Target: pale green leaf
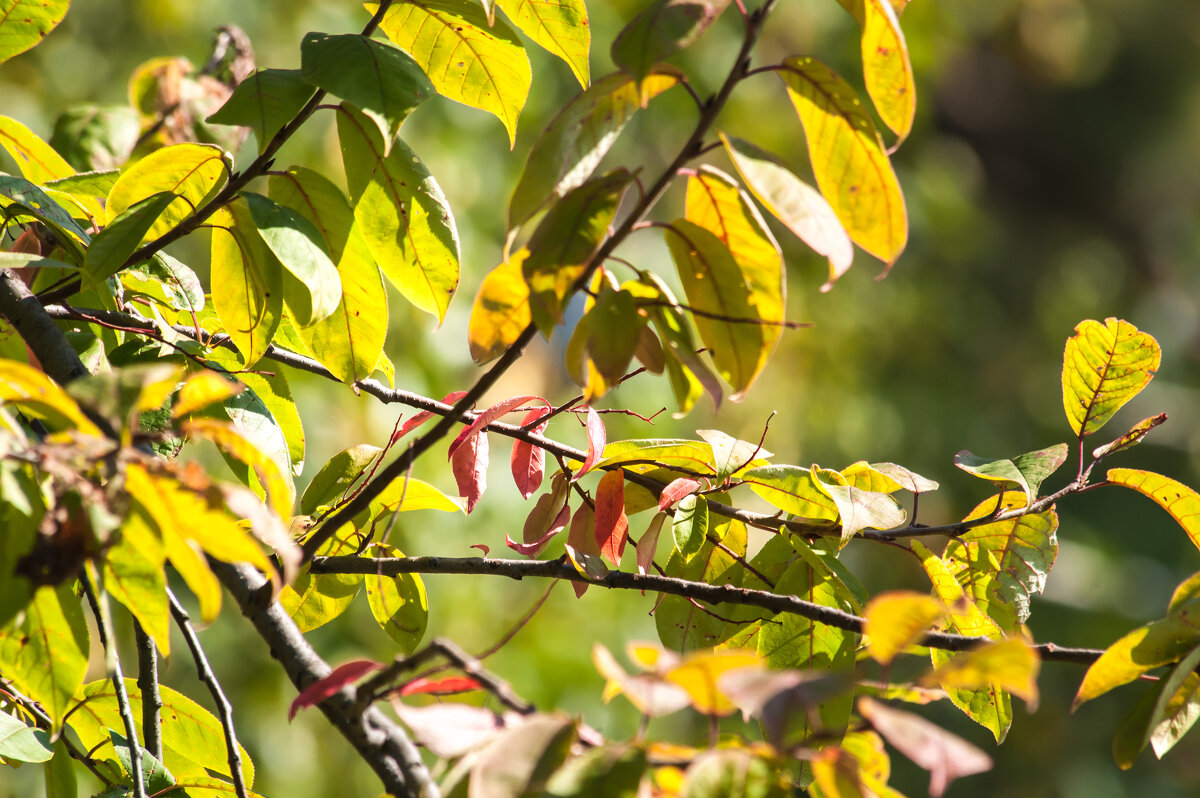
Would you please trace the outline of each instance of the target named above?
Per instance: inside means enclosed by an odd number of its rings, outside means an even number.
[[[1156,340],[1126,321],[1110,317],[1103,323],[1087,319],[1076,326],[1074,335],[1068,339],[1065,349],[1062,379],[1064,409],[1072,429],[1082,438],[1098,430],[1123,406],[1145,387],[1157,371],[1161,358],[1161,350]]]
[[[589,82],[590,70],[589,66],[590,34],[588,15],[584,0],[558,0],[552,3],[542,2],[538,0],[496,0],[496,6],[500,8],[518,29],[539,45],[568,64],[579,83],[586,88]]]
[[[206,305],[204,287],[193,270],[166,252],[156,252],[152,259],[132,265],[120,273],[120,281],[128,291],[150,297],[169,308],[190,313],[202,311]]]
[[[749,485],[754,492],[773,506],[793,515],[816,520],[837,520],[839,508],[826,492],[816,486],[810,469],[791,465],[770,465],[749,469],[741,475],[742,482]]]
[[[244,202],[239,200],[219,210],[212,216],[211,279],[213,306],[221,322],[223,331],[229,335],[241,355],[243,365],[248,368],[258,362],[265,353],[283,314],[282,267],[258,234]]]
[[[122,523],[117,543],[108,550],[103,569],[105,586],[112,597],[126,607],[156,644],[164,656],[170,655],[170,619],[164,570],[166,554],[163,544],[142,509],[134,506]]]
[[[849,485],[839,472],[814,466],[811,470],[812,479],[818,488],[832,499],[838,510],[838,520],[841,527],[841,541],[843,546],[852,537],[865,529],[891,529],[903,525],[908,516],[903,507],[889,494],[866,491]]]
[[[680,553],[685,563],[691,560],[700,550],[704,543],[708,528],[708,501],[702,496],[694,493],[686,496],[676,504],[672,528],[676,551]]]
[[[343,450],[329,459],[312,478],[302,495],[300,502],[300,513],[307,515],[314,514],[321,505],[336,505],[348,492],[350,487],[382,451],[379,447],[363,444]]]
[[[0,0],[0,63],[39,44],[64,18],[70,4],[69,0]]]
[[[132,206],[148,197],[163,192],[175,194],[177,198],[149,229],[144,239],[154,239],[171,229],[216,195],[228,180],[231,166],[227,154],[217,147],[205,144],[183,143],[158,149],[124,169],[108,196],[106,208],[109,224]]]
[[[48,732],[28,726],[11,715],[0,713],[0,758],[13,762],[26,762],[35,763],[49,761],[53,755],[54,751]]]
[[[393,577],[373,574],[363,576],[369,605],[373,616],[380,626],[400,647],[400,653],[406,655],[412,653],[423,636],[428,622],[428,601],[423,583],[418,574],[399,574]],[[403,556],[401,552],[390,546],[383,546],[377,556],[398,557]]]

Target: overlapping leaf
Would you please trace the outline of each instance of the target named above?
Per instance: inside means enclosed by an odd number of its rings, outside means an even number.
[[[0,144],[16,162],[23,177],[35,184],[44,185],[51,181],[75,175],[75,170],[54,149],[23,124],[6,116],[0,116]],[[0,48],[3,48],[4,23],[0,23]]]
[[[865,622],[864,632],[868,638],[868,650],[874,659],[885,666],[909,646],[918,642],[932,626],[946,615],[946,609],[939,601],[928,595],[909,591],[889,591],[877,595],[866,606],[864,614]]]
[[[1076,326],[1074,336],[1068,339],[1065,349],[1062,379],[1064,409],[1072,429],[1082,438],[1098,430],[1125,404],[1140,392],[1153,377],[1161,361],[1161,351],[1157,341],[1128,322],[1110,317],[1103,323],[1089,319]]]
[[[489,272],[481,283],[473,303],[468,330],[468,341],[472,357],[477,364],[486,363],[503,353],[520,335],[532,320],[529,302],[529,288],[524,279],[522,263],[530,252],[523,248]]]
[[[37,589],[32,600],[25,608],[23,623],[0,633],[0,661],[5,663],[4,675],[23,693],[39,703],[50,717],[52,730],[58,730],[76,692],[82,684],[87,669],[89,645],[88,633],[81,606],[74,595],[69,582],[58,587],[42,586]]]
[[[959,451],[953,460],[957,467],[980,478],[1003,484],[1012,483],[1023,491],[1029,503],[1037,498],[1041,483],[1065,462],[1068,452],[1067,444],[1059,444],[1045,449],[1024,454],[1012,459],[1001,458],[993,459],[976,456],[967,450]]]
[[[862,29],[861,46],[866,88],[882,120],[898,137],[896,147],[906,138],[911,129],[916,107],[916,91],[907,46],[898,19],[900,11],[891,0],[840,0],[854,16]]]
[[[282,267],[257,233],[248,209],[242,201],[235,202],[217,211],[211,218],[213,228],[211,250],[211,279],[213,304],[224,330],[236,345],[246,367],[253,366],[265,353],[283,315]]]
[[[306,80],[299,69],[260,69],[247,77],[235,87],[233,93],[221,108],[207,118],[207,123],[248,126],[253,130],[257,139],[260,154],[272,139],[288,122],[292,121],[314,92],[313,85]]]
[[[148,230],[144,238],[150,239],[158,237],[177,225],[219,192],[229,178],[230,166],[227,155],[218,147],[202,144],[184,143],[165,147],[155,151],[124,169],[108,196],[106,209],[110,223],[133,205],[153,195],[164,192],[175,194],[177,198]]]

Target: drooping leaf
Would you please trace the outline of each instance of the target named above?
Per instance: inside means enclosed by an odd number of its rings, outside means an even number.
[[[529,240],[528,246],[530,253],[522,263],[522,271],[530,290],[530,308],[533,320],[547,337],[561,320],[570,292],[589,264],[593,255],[605,237],[621,199],[633,176],[626,169],[618,169],[603,176],[589,180],[568,192],[546,215]]]
[[[741,475],[742,481],[750,486],[753,491],[770,504],[788,513],[806,518],[820,520],[835,520],[839,517],[837,505],[827,493],[816,486],[810,469],[791,465],[769,465],[749,469]]]
[[[624,507],[624,475],[620,469],[615,469],[604,474],[596,489],[594,531],[601,554],[616,567],[620,567],[620,560],[628,538],[628,522]]]
[[[669,517],[666,513],[658,512],[652,519],[646,531],[637,542],[636,550],[638,573],[645,574],[649,572],[656,553],[659,538],[662,528]]]
[[[23,177],[35,184],[44,185],[50,181],[75,175],[75,169],[48,144],[27,127],[19,122],[6,116],[0,116],[0,143],[16,163]],[[4,47],[4,32],[6,22],[0,22],[0,53]]]
[[[590,73],[589,57],[590,43],[590,29],[588,15],[584,0],[560,0],[554,3],[543,3],[536,0],[496,0],[496,4],[508,17],[517,28],[539,45],[568,64],[580,85],[587,89]]]
[[[703,496],[693,493],[682,498],[676,506],[672,529],[676,549],[682,557],[685,563],[691,560],[702,548],[708,531],[709,517],[708,500]]]
[[[899,13],[890,0],[856,0],[856,6],[862,11],[855,15],[862,29],[861,46],[866,88],[882,120],[898,137],[894,149],[906,138],[911,129],[916,107],[916,90],[906,42],[899,24]]]
[[[364,578],[368,602],[373,616],[382,629],[398,644],[401,653],[406,655],[412,653],[423,636],[428,622],[428,601],[422,580],[418,574],[399,574],[395,576],[368,574]],[[390,546],[385,546],[378,550],[378,556],[393,557],[403,556],[400,551]]]
[[[207,118],[208,123],[246,126],[252,128],[258,142],[258,147],[260,154],[280,130],[295,117],[314,92],[313,85],[306,80],[299,69],[260,69],[247,77],[235,87],[233,93],[221,108]]]
[[[418,0],[390,7],[379,26],[390,40],[410,55],[429,78],[437,92],[447,98],[491,113],[498,117],[508,132],[511,146],[515,141],[517,120],[526,101],[532,78],[528,57],[516,31],[502,18],[490,22],[484,9],[469,0]],[[364,5],[373,14],[379,3],[369,2]]]
[[[587,452],[585,460],[573,475],[572,481],[576,481],[598,464],[599,459],[604,457],[607,450],[607,433],[602,419],[599,414],[589,405],[586,410]],[[600,465],[608,465],[612,464],[606,460]]]
[[[503,400],[476,414],[470,425],[464,428],[448,447],[448,455],[452,457],[457,449],[473,436],[482,432],[490,424],[508,413],[517,411],[527,404],[540,403],[549,411],[550,405],[546,400],[534,395],[520,395]]]
[[[338,271],[325,248],[324,237],[311,221],[296,211],[259,194],[243,192],[255,229],[282,266],[282,289],[284,300],[296,321],[302,328],[328,318],[341,305],[342,291]]]
[[[939,685],[948,690],[959,688],[978,689],[1000,689],[1018,696],[1024,700],[1032,712],[1038,703],[1037,677],[1040,661],[1038,654],[1025,642],[1015,637],[1005,640],[986,644],[959,654],[947,661],[939,664],[934,672],[923,678],[922,683],[927,686]]]
[[[1133,426],[1130,430],[1109,443],[1096,448],[1091,452],[1094,458],[1099,459],[1118,452],[1126,450],[1135,446],[1154,428],[1167,420],[1167,413],[1161,413],[1144,420]]]
[[[691,45],[709,28],[729,5],[729,0],[655,0],[642,11],[618,34],[611,47],[611,56],[614,64],[640,82],[658,62]]]
[[[450,457],[453,473],[458,487],[459,495],[464,498],[466,511],[470,513],[486,489],[486,475],[489,457],[489,444],[486,432],[478,432],[468,437],[458,446]]]
[[[539,793],[544,789],[547,779],[564,761],[577,735],[577,721],[558,715],[534,715],[514,727],[503,731],[483,746],[470,771],[468,798],[512,798]]]
[[[403,50],[387,42],[356,34],[332,35],[314,32],[306,35],[301,45],[301,71],[305,80],[354,106],[377,125],[386,154],[407,115],[436,91],[418,64]]]
[[[852,88],[830,68],[808,57],[787,58],[779,71],[806,131],[810,158],[818,185],[852,240],[862,248],[890,266],[899,257],[907,241],[907,218],[902,194],[888,158],[872,121]]]
[[[1196,647],[1180,661],[1165,679],[1148,726],[1149,733],[1148,738],[1156,756],[1160,759],[1188,732],[1200,717],[1200,676],[1194,670],[1200,663],[1200,647]]]
[[[560,474],[554,478],[552,490],[539,498],[527,517],[523,527],[522,543],[515,542],[506,533],[506,543],[512,549],[526,556],[536,556],[558,532],[564,528],[570,519],[570,510],[567,504],[569,489],[566,479]]]
[[[86,435],[101,436],[100,430],[84,413],[75,401],[43,372],[19,361],[0,359],[0,401],[11,404],[45,421],[54,429],[75,429]]]
[[[244,365],[249,368],[265,354],[283,314],[282,267],[255,230],[248,208],[239,200],[212,215],[211,276],[213,305],[225,331],[237,347]]]
[[[4,12],[0,16],[0,63],[39,44],[64,18],[71,0],[6,0],[0,6]]]
[[[1135,469],[1110,469],[1106,476],[1109,482],[1132,489],[1148,497],[1169,513],[1183,529],[1193,544],[1200,548],[1200,495],[1196,491],[1184,484],[1156,473]]]
[[[368,675],[382,669],[383,665],[372,660],[355,660],[336,667],[332,672],[304,688],[291,703],[288,714],[289,722],[293,719],[297,711],[316,705],[339,692],[345,687],[354,683]]]
[[[159,149],[123,169],[119,178],[108,196],[106,209],[109,223],[137,203],[160,192],[170,192],[177,197],[149,228],[143,240],[156,238],[177,225],[216,195],[228,180],[231,167],[227,154],[217,147],[205,144],[181,143]]]
[[[977,456],[964,449],[955,455],[954,462],[957,467],[980,478],[1003,484],[1012,483],[1023,491],[1029,503],[1037,498],[1041,483],[1064,463],[1068,454],[1068,446],[1064,443],[1041,450],[1024,454],[1012,459],[1001,458],[993,459]]]
[[[473,303],[468,330],[468,340],[472,357],[477,364],[483,364],[497,357],[510,347],[532,321],[529,300],[529,288],[523,276],[523,262],[530,252],[523,248],[488,273],[481,283]]]
[[[545,205],[559,199],[588,180],[633,114],[641,107],[637,85],[628,75],[617,73],[600,79],[562,108],[532,147],[508,208],[508,229],[514,229],[528,220]],[[659,71],[650,75],[643,81],[642,90],[648,99],[676,85],[681,78],[675,73]]]
[[[589,379],[585,396],[589,402],[604,394],[607,388],[616,385],[628,371],[640,338],[640,334],[646,323],[646,318],[638,312],[636,300],[630,292],[613,290],[607,283],[603,283],[599,294],[592,309],[588,312],[587,351],[591,366],[603,380]]]
[[[1075,333],[1066,343],[1062,379],[1064,409],[1071,427],[1080,438],[1099,430],[1115,413],[1145,387],[1157,371],[1161,358],[1161,350],[1156,340],[1126,321],[1110,317],[1103,323],[1087,319],[1076,326]]]
[[[23,693],[40,704],[49,716],[53,733],[57,733],[75,694],[82,684],[87,668],[89,637],[82,609],[68,582],[57,587],[43,586],[37,588],[30,603],[24,608],[23,622],[0,633],[0,662],[5,663],[3,675]]]
[[[592,508],[585,504],[575,512],[571,522],[565,547],[568,557],[572,564],[581,575],[590,580],[603,579],[608,573],[608,569],[603,560],[594,531],[595,516]],[[588,584],[572,581],[572,587],[577,597],[581,597],[587,589]]]
[[[917,643],[931,627],[946,615],[946,609],[940,602],[928,595],[909,591],[894,590],[878,594],[867,604],[864,614],[865,623],[864,632],[868,638],[868,649],[871,657],[885,666],[911,645]]]
[[[413,151],[400,139],[386,152],[377,130],[362,114],[342,105],[337,122],[343,158],[356,224],[371,254],[389,280],[417,308],[442,320],[458,284],[459,272],[459,252],[458,235],[449,205],[439,185]]]
[[[522,497],[527,499],[538,490],[544,477],[545,461],[545,449],[525,441],[518,440],[514,442],[510,460],[510,465],[516,486]],[[523,428],[533,424],[550,412],[550,408],[536,407],[526,413],[521,422]],[[548,422],[533,425],[531,432],[539,435],[544,433]]]

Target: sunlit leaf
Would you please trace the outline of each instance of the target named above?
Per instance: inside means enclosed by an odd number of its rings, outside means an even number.
[[[887,126],[897,134],[898,139],[893,148],[901,143],[911,130],[916,107],[916,90],[907,47],[899,22],[899,12],[890,0],[855,0],[855,16],[862,29],[861,47],[866,88],[881,118]]]
[[[715,21],[728,6],[730,0],[654,0],[618,34],[611,47],[611,56],[614,63],[637,81],[641,81],[652,70],[656,63],[693,44]]]
[[[1148,497],[1169,513],[1183,529],[1193,543],[1200,549],[1200,495],[1196,491],[1180,482],[1152,472],[1134,469],[1110,469],[1106,476],[1109,482],[1132,489]]]
[[[511,146],[515,142],[517,120],[525,103],[532,79],[532,73],[527,54],[516,31],[505,21],[499,18],[490,23],[483,8],[469,0],[416,0],[390,7],[381,21],[380,28],[391,41],[407,52],[427,75],[438,93],[452,100],[492,113],[500,119],[508,132]],[[378,3],[368,2],[364,5],[371,14],[377,10]]]
[[[510,460],[510,465],[516,486],[522,497],[526,499],[539,489],[544,477],[545,461],[545,449],[525,441],[518,440],[514,442]],[[522,429],[533,425],[530,431],[534,434],[540,435],[544,433],[548,422],[534,424],[549,413],[551,409],[543,407],[535,407],[526,413],[521,422]]]
[[[103,564],[104,584],[111,596],[125,606],[135,617],[143,629],[154,641],[164,656],[170,654],[170,618],[164,570],[166,553],[162,542],[142,510],[134,507],[122,522],[118,543],[108,551]]]
[[[1100,429],[1123,406],[1146,386],[1158,370],[1162,352],[1156,340],[1126,321],[1110,317],[1103,323],[1089,319],[1077,325],[1065,348],[1062,378],[1064,408],[1071,427],[1081,439]]]
[[[628,538],[628,521],[624,508],[624,475],[620,469],[615,469],[604,474],[596,488],[594,532],[602,555],[617,568],[620,564],[620,560]]]
[[[828,67],[808,57],[786,59],[779,71],[806,131],[810,158],[818,185],[852,240],[865,250],[891,266],[899,256],[907,241],[907,218],[902,194],[888,158],[872,121],[852,88]]]
[[[301,70],[305,80],[354,106],[377,125],[386,153],[408,114],[436,91],[434,86],[413,59],[401,49],[381,40],[355,34],[331,35],[313,32],[306,35],[301,45]]]
[[[1024,492],[1029,502],[1036,500],[1042,482],[1064,463],[1068,454],[1068,446],[1064,443],[1041,450],[1024,454],[1012,459],[991,459],[974,455],[967,450],[962,450],[955,455],[954,462],[957,467],[980,478],[1003,484],[1013,483]]]
[[[337,122],[343,158],[356,224],[372,256],[395,287],[417,308],[442,320],[458,284],[459,270],[458,235],[449,205],[439,185],[414,152],[401,140],[397,140],[387,155],[377,129],[362,115],[342,105]]]
[[[1200,675],[1194,671],[1200,663],[1200,647],[1196,647],[1178,663],[1164,681],[1149,724],[1149,741],[1157,757],[1161,759],[1192,727],[1200,717]]]
[[[1157,415],[1147,418],[1135,425],[1127,432],[1109,443],[1096,448],[1092,452],[1093,457],[1098,459],[1136,446],[1154,428],[1167,420],[1167,413],[1161,413]]]
[[[867,604],[864,614],[865,623],[864,632],[868,638],[868,649],[872,658],[884,665],[888,664],[900,653],[920,640],[931,627],[946,615],[946,609],[939,601],[925,594],[896,590],[878,594]]]
[[[232,94],[222,107],[206,119],[207,123],[248,126],[255,132],[260,154],[279,131],[296,116],[314,92],[313,85],[306,80],[299,69],[260,69],[247,77],[235,87]]]
[[[35,184],[44,185],[50,181],[75,175],[75,170],[53,148],[19,121],[0,115],[0,143],[16,163],[23,177]],[[9,21],[0,22],[0,54],[5,49],[5,29]]]
[[[569,65],[576,78],[584,88],[588,87],[590,71],[589,65],[590,29],[587,10],[583,0],[559,0],[553,3],[546,3],[535,0],[496,0],[496,6],[503,10],[515,26],[540,46],[560,58]]]
[[[233,397],[245,389],[244,385],[233,383],[212,371],[204,370],[191,375],[185,380],[178,393],[176,400],[171,409],[173,417],[177,419]]]
[[[811,470],[812,480],[817,487],[832,499],[838,510],[838,520],[841,527],[841,540],[843,544],[864,529],[890,529],[903,525],[908,516],[903,507],[889,494],[866,491],[850,486],[839,472],[814,466]]]
[[[997,688],[1013,694],[1023,699],[1032,711],[1037,708],[1038,694],[1036,679],[1041,661],[1036,652],[1022,640],[1016,638],[986,644],[957,655],[948,661],[938,665],[934,672],[923,678],[922,683],[927,686],[940,685],[948,691],[958,688],[979,689]]]
[[[257,447],[254,442],[246,437],[233,425],[205,418],[194,418],[182,423],[181,428],[184,433],[192,437],[210,440],[227,455],[239,461],[251,470],[264,485],[269,503],[281,519],[290,518],[295,496],[295,487],[293,482],[285,476],[286,472],[280,468],[280,464]]]
[[[411,654],[423,637],[428,621],[428,601],[422,580],[418,574],[399,574],[395,576],[385,576],[377,574],[367,574],[363,578],[372,615],[380,626],[398,645],[402,654]],[[393,547],[387,546],[378,550],[378,556],[401,557],[402,553]]]
[[[472,307],[468,331],[468,341],[473,360],[479,364],[486,363],[503,353],[520,335],[532,320],[529,302],[529,288],[524,279],[522,264],[530,252],[523,248],[488,273],[481,283]]]
[[[229,178],[230,165],[220,148],[210,145],[191,143],[182,143],[158,149],[124,169],[108,196],[106,209],[110,223],[135,204],[153,195],[164,192],[175,194],[177,198],[148,230],[144,238],[153,239],[173,228],[216,195]]]
[[[73,218],[71,214],[39,187],[22,178],[0,174],[0,209],[4,210],[5,217],[15,219],[27,217],[43,222],[57,235],[59,244],[67,250],[62,257],[73,264],[79,264],[83,258],[83,249],[78,242],[90,243],[90,237]]]
[[[770,504],[788,513],[810,519],[825,520],[835,520],[839,517],[837,505],[827,493],[819,489],[815,483],[810,469],[791,465],[769,465],[749,469],[741,475],[742,481],[750,486],[753,491]]]
[[[588,180],[633,114],[641,107],[637,86],[629,76],[619,73],[603,77],[564,106],[532,147],[509,205],[507,226],[510,230],[524,223],[546,204],[562,197]],[[651,97],[676,85],[680,79],[675,73],[659,72],[647,77],[641,86],[645,96]]]
[[[52,731],[57,732],[76,692],[82,684],[88,665],[89,636],[82,608],[68,582],[57,587],[43,586],[37,588],[30,603],[25,607],[23,622],[0,633],[0,662],[4,662],[4,676],[28,697],[38,702],[50,717]]]
[[[732,713],[737,707],[718,689],[718,681],[722,675],[732,670],[753,667],[764,668],[762,660],[752,652],[729,651],[695,652],[685,658],[681,663],[664,674],[665,678],[683,688],[688,695],[692,706],[700,713],[714,715],[724,715]]]
[[[114,219],[95,236],[86,253],[83,269],[93,281],[100,282],[118,272],[165,209],[175,201],[176,195],[169,192],[159,192],[135,203]]]
[[[458,488],[459,494],[465,501],[466,512],[470,513],[486,489],[486,475],[489,458],[489,444],[486,432],[478,432],[466,438],[450,457],[453,472]]]
[[[709,521],[708,503],[705,497],[692,493],[680,500],[675,509],[672,531],[676,549],[686,563],[702,549],[708,529]]]
[[[0,63],[37,45],[63,20],[70,4],[69,0],[5,0],[0,6],[3,12],[0,16]]]
[[[253,366],[265,353],[283,314],[282,267],[255,230],[249,211],[243,202],[236,201],[212,215],[211,276],[213,305],[222,323],[223,329],[236,345],[246,367]]]
[[[165,252],[157,252],[151,259],[134,264],[120,272],[120,280],[128,293],[152,297],[157,302],[169,308],[190,313],[203,311],[206,304],[205,290],[194,270]]]
[[[346,687],[383,667],[380,663],[370,660],[355,660],[334,668],[332,672],[304,688],[291,703],[288,714],[289,722],[293,719],[298,710],[313,706],[336,694]]]
[[[76,402],[44,373],[27,364],[12,360],[0,359],[0,402],[12,404],[45,420],[54,428],[77,429],[83,434],[101,436],[100,430],[83,412]]]

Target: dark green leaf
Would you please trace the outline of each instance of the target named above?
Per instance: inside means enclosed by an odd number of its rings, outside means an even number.
[[[147,232],[166,208],[177,198],[171,192],[158,192],[132,205],[115,218],[95,236],[85,255],[83,270],[95,281],[100,282],[117,273],[136,249]]]
[[[140,124],[137,111],[128,105],[89,105],[71,107],[56,119],[49,143],[76,169],[103,171],[117,169],[125,163],[134,147],[140,132]]]
[[[651,71],[657,62],[689,46],[698,39],[729,5],[729,0],[656,0],[629,23],[616,38],[610,51],[613,62],[639,82]]]
[[[248,126],[255,132],[260,154],[279,130],[294,118],[314,92],[312,84],[304,78],[300,70],[288,69],[261,69],[250,75],[237,86],[231,96],[221,108],[206,119],[207,123]]]

